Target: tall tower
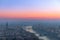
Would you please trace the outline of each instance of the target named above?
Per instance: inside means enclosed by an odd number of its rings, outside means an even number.
[[[6,40],[8,39],[8,34],[7,36],[8,32],[8,21],[6,24],[6,31],[5,32]]]
[[[8,21],[6,24],[6,27],[8,27]]]
[[[6,30],[8,30],[8,21],[6,24]]]
[[[7,40],[8,36],[7,37],[8,31],[8,22],[6,22],[4,33],[5,40]]]

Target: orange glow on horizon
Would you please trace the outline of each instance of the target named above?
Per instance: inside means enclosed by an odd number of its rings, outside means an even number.
[[[31,12],[27,11],[29,12],[25,11],[27,12],[0,12],[0,18],[34,18],[45,19],[43,18],[52,19],[60,19],[60,12]]]

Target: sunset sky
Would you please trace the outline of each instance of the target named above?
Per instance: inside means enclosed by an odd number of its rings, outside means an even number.
[[[32,18],[45,19],[60,19],[60,0],[0,0],[0,18]]]

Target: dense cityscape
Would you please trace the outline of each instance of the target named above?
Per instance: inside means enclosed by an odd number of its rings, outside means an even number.
[[[15,24],[13,25],[15,26],[10,25],[7,21],[7,23],[4,24],[6,25],[1,24],[0,27],[0,40],[60,40],[60,26],[59,25],[49,24],[49,25],[46,23],[41,23],[43,24],[36,22],[38,23],[34,22],[36,23],[31,23],[27,22],[26,24],[26,22],[22,24],[20,23],[19,25]]]
[[[43,23],[43,25],[38,24],[34,26],[33,29],[39,33],[40,33],[40,36],[46,36],[51,40],[60,40],[60,26],[54,26],[48,25],[50,26],[45,27]]]
[[[19,26],[10,27],[9,28],[8,23],[6,23],[6,26],[1,25],[0,28],[0,40],[39,40],[38,37],[34,35],[34,34],[24,30],[23,28]]]
[[[0,40],[60,40],[60,0],[0,0]]]

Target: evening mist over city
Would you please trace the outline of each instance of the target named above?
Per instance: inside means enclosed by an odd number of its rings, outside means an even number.
[[[60,0],[0,0],[0,40],[60,40]]]

